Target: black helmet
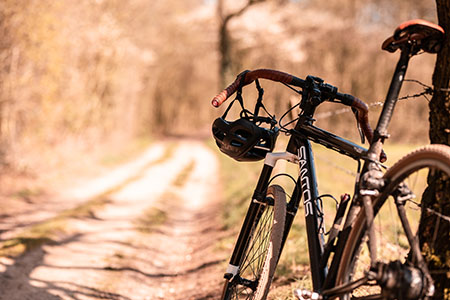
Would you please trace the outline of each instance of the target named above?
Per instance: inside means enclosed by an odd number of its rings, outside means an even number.
[[[216,143],[221,151],[231,157],[238,161],[257,161],[265,158],[265,155],[273,150],[278,133],[278,131],[274,129],[268,129],[258,126],[245,118],[241,118],[235,121],[231,122],[226,121],[222,116],[213,121],[212,130]]]

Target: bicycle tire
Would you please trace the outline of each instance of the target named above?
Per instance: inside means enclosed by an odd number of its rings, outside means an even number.
[[[230,280],[226,280],[221,299],[224,300],[266,300],[279,258],[284,229],[286,213],[286,196],[282,187],[277,185],[273,185],[268,187],[267,196],[274,199],[273,206],[267,204],[262,206],[262,217],[252,225],[252,233],[245,253],[239,268],[238,274]],[[242,277],[255,283],[256,288],[250,288],[239,283],[236,279]]]
[[[427,172],[426,177],[428,178],[422,185],[426,186],[431,183],[428,174],[429,171],[436,170],[443,172],[447,175],[447,185],[450,174],[450,147],[443,145],[428,145],[412,152],[405,156],[396,163],[385,173],[384,178],[388,184],[381,194],[374,201],[374,213],[377,218],[381,214],[380,211],[389,204],[388,198],[397,188],[401,184],[412,175]],[[367,227],[364,209],[362,208],[355,221],[350,233],[342,255],[336,278],[336,286],[341,286],[346,283],[353,282],[359,278],[357,266],[359,262],[367,265],[361,269],[370,270],[370,259],[367,261],[368,251],[367,247],[364,251]],[[387,291],[380,287],[377,288],[355,291],[340,297],[343,299],[351,299],[352,295],[358,296],[370,294],[370,293],[389,294],[390,299],[395,299],[405,297],[399,294],[392,294],[392,291]],[[396,251],[403,253],[403,265],[411,264],[412,249],[408,250],[403,248]],[[384,231],[387,227],[381,227],[383,234],[379,236],[383,239],[390,234]],[[406,291],[400,288],[396,293],[413,293],[417,291]],[[408,218],[409,222],[414,221],[418,223],[417,217]],[[423,193],[418,193],[415,195],[421,198],[416,201],[422,201],[422,197]],[[421,214],[418,219],[420,219],[424,216],[421,208],[417,214]],[[419,296],[411,296],[420,299],[423,297],[423,290]],[[395,239],[399,240],[402,238],[401,231]],[[377,220],[374,220],[372,227],[376,225]],[[416,182],[420,181],[420,177],[416,177]],[[448,226],[443,222],[444,227],[445,225],[448,231]],[[392,222],[387,226],[394,226]],[[377,254],[380,247],[377,245]],[[401,230],[404,230],[403,224]],[[409,247],[412,246],[407,242]],[[377,235],[377,243],[379,238]],[[388,251],[384,249],[381,251]],[[393,245],[385,244],[389,246]]]

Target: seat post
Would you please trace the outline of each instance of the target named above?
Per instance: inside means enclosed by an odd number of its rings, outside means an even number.
[[[387,128],[392,116],[399,94],[405,76],[412,50],[411,46],[407,45],[401,49],[401,54],[391,81],[384,105],[377,125],[375,130],[373,140],[369,152],[369,156],[371,154],[375,156],[370,159],[376,160],[379,155],[381,151],[381,145],[379,147],[378,151],[373,151],[372,147],[376,144],[382,144],[387,137],[388,137]]]

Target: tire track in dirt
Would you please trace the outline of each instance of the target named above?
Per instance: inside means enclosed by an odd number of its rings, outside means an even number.
[[[169,146],[165,143],[156,143],[136,159],[113,170],[109,170],[107,174],[99,177],[80,180],[75,178],[71,183],[70,187],[60,187],[59,191],[54,191],[49,194],[43,195],[39,201],[23,201],[15,197],[8,197],[7,201],[8,205],[1,210],[5,214],[0,219],[0,240],[5,240],[14,237],[25,228],[41,223],[57,215],[62,211],[71,209],[92,199],[110,194],[118,187],[139,177],[143,171],[153,164],[164,158],[164,153]]]
[[[219,213],[216,192],[218,167],[215,156],[199,142],[183,141],[175,151],[172,159],[148,168],[140,179],[130,183],[120,190],[109,196],[109,202],[91,218],[73,219],[70,226],[77,228],[77,233],[56,244],[46,245],[30,252],[12,262],[0,276],[0,299],[34,299],[38,300],[69,299],[110,299],[121,300],[134,299],[217,299],[221,280],[217,264],[221,261],[215,247],[219,230],[217,219]],[[139,223],[150,208],[163,214],[163,219],[158,226],[150,227],[143,231]],[[183,180],[183,184],[174,184],[181,171],[188,169],[191,164],[190,170]]]

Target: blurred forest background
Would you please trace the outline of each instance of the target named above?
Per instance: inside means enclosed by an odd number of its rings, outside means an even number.
[[[89,153],[102,147],[117,148],[142,138],[166,135],[208,135],[211,121],[220,114],[210,106],[210,99],[244,69],[275,68],[303,77],[309,74],[316,75],[337,86],[341,92],[351,93],[369,103],[383,101],[398,55],[380,51],[381,44],[402,21],[419,17],[436,23],[436,8],[433,0],[269,0],[265,1],[195,0],[90,0],[68,1],[38,0],[1,0],[0,6],[0,167],[15,169],[25,168],[38,164],[49,164],[48,158],[65,160],[74,152]],[[426,143],[428,139],[428,102],[422,98],[402,101],[391,129],[394,141],[406,143]],[[265,104],[278,115],[287,109],[292,92],[280,85],[262,82],[266,91]],[[318,125],[353,138],[357,136],[354,119],[347,113],[318,120]],[[430,55],[414,57],[407,77],[430,84],[435,57]],[[422,91],[420,86],[408,83],[402,93],[411,94]],[[380,108],[376,107],[371,110],[373,123]],[[321,111],[337,110],[332,103]],[[226,52],[221,46],[226,33]],[[223,81],[219,75],[221,69],[224,74]]]

